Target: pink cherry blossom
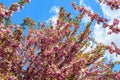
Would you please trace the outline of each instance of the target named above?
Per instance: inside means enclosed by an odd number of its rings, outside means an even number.
[[[108,28],[112,31],[108,32],[108,34],[114,33],[119,34],[120,30],[117,26],[119,25],[119,21],[117,18],[113,20],[113,22],[110,26],[108,23],[108,19],[99,15],[98,13],[94,12],[93,12],[86,7],[85,6],[81,7],[76,5],[75,2],[72,2],[74,9],[79,11],[81,13],[74,17],[68,17],[69,14],[68,14],[63,7],[62,8],[61,6],[56,25],[52,29],[51,25],[52,24],[48,25],[45,23],[41,23],[43,22],[38,23],[39,28],[36,29],[36,25],[35,21],[30,18],[25,18],[22,24],[20,25],[16,25],[12,23],[8,24],[5,23],[6,19],[7,18],[11,19],[12,15],[14,15],[15,12],[20,10],[24,5],[25,4],[30,2],[30,0],[20,0],[20,2],[13,4],[6,11],[5,6],[0,4],[0,80],[95,80],[114,79],[119,80],[120,76],[120,71],[112,71],[115,64],[111,60],[106,64],[104,55],[106,51],[109,51],[111,54],[116,53],[118,56],[120,53],[120,49],[113,41],[110,45],[106,45],[102,43],[96,42],[93,37],[90,36],[92,32],[91,28],[93,21],[98,24],[102,24],[103,28]],[[109,6],[113,9],[117,9],[119,5],[118,0],[112,1],[113,0],[106,1],[98,0]],[[86,13],[90,20],[86,26],[84,27],[81,22],[82,19]],[[25,29],[23,28],[28,25],[28,34],[26,37],[24,34]],[[87,52],[87,48],[89,48],[95,45],[97,45],[93,49]],[[83,31],[79,32],[79,29],[82,29]],[[83,27],[86,28],[83,30]]]

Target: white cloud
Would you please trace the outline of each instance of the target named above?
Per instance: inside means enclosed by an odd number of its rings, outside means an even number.
[[[105,29],[101,27],[103,26],[101,25],[103,24],[99,25],[96,23],[94,27],[93,34],[94,37],[96,41],[101,42],[102,42],[106,45],[110,45],[113,40],[120,49],[120,44],[119,46],[120,42],[120,34],[114,34],[114,33],[110,35],[107,34],[108,31],[111,31],[107,28]]]
[[[120,34],[114,34],[108,35],[107,32],[110,31],[108,28],[104,29],[103,27],[102,29],[102,25],[103,24],[99,25],[96,23],[94,26],[93,35],[94,39],[98,42],[101,42],[106,45],[110,45],[112,41],[114,41],[116,45],[120,48]],[[111,53],[106,52],[105,57],[106,57],[110,60],[112,57],[113,61],[118,61],[119,60],[120,62],[120,56],[119,54],[117,58],[115,53],[113,54],[109,54]]]
[[[84,3],[86,1],[84,0],[80,0],[79,3],[80,6],[84,6],[90,10],[92,10],[90,6],[89,6]]]
[[[53,6],[51,10],[50,9],[50,13],[53,13],[58,14],[59,12],[59,8],[57,6]]]
[[[106,45],[110,45],[113,40],[120,49],[120,34],[114,34],[108,35],[107,32],[110,31],[107,27],[106,29],[102,27],[102,23],[101,25],[95,24],[94,26],[93,35],[94,39],[98,42],[101,42]],[[113,23],[113,19],[116,18],[120,17],[120,10],[110,10],[112,9],[108,6],[104,4],[100,3],[100,6],[102,10],[104,16],[108,18],[110,20],[109,24],[112,24]],[[117,58],[115,53],[113,54],[108,53],[110,52],[106,52],[104,56],[107,57],[108,60],[112,59],[114,61],[120,61],[120,56],[119,54]],[[90,6],[89,6],[84,3],[86,1],[84,0],[80,0],[80,6],[85,6],[91,10],[92,10]],[[87,24],[89,21],[89,17],[85,15],[85,16],[82,21],[83,23]],[[84,51],[86,52],[91,51],[89,50],[93,50],[89,47]],[[98,0],[94,0],[97,2],[95,3],[99,3],[99,1]]]
[[[86,26],[89,21],[90,23],[90,17],[87,15],[86,14],[82,20],[83,24],[84,22]]]
[[[84,5],[83,0],[80,0],[80,5]]]
[[[120,55],[117,55],[116,57],[116,53],[110,54],[107,50],[104,56],[106,59],[107,57],[107,59],[109,62],[112,58],[112,62],[120,61]]]
[[[48,22],[52,21],[52,26],[55,26],[56,22],[58,18],[58,15],[55,15],[51,17],[46,21]]]
[[[97,42],[101,42],[105,44],[106,45],[110,45],[112,41],[114,41],[116,45],[120,48],[120,34],[114,34],[108,35],[107,32],[110,31],[108,28],[104,29],[103,27],[102,29],[102,25],[95,24],[93,32],[95,34],[93,35],[95,39]],[[106,17],[110,20],[108,24],[112,24],[113,23],[113,19],[116,18],[120,18],[120,9],[118,10],[111,10],[111,8],[105,4],[101,3],[100,2],[100,6],[102,10],[104,16]],[[120,56],[119,54],[116,58],[116,53],[112,54],[109,53],[109,52],[105,52],[107,53],[103,56],[107,57],[108,60],[112,59],[114,61],[120,61]],[[94,0],[98,3],[99,3],[98,0]],[[119,25],[118,27],[120,27]]]
[[[80,3],[79,1],[80,6],[84,6],[88,9],[91,10],[92,13],[93,11],[90,6],[87,5],[83,2],[86,0],[80,0]],[[87,15],[86,14],[82,20],[83,23],[85,23],[85,26],[89,21],[90,23],[90,17]]]
[[[108,5],[101,3],[100,4],[103,14],[108,18],[111,19],[120,17],[120,9],[116,10],[111,10],[111,9]]]
[[[47,20],[46,22],[49,23],[51,20],[52,22],[52,24],[54,27],[58,18],[59,11],[59,7],[55,6],[53,6],[50,11],[50,13],[55,13],[55,15],[54,15]]]

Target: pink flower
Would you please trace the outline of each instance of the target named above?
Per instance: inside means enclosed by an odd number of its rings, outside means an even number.
[[[116,73],[118,74],[115,74],[115,79],[118,80],[120,79],[120,73]]]
[[[116,51],[119,55],[120,53],[120,49],[117,49]]]
[[[108,27],[108,24],[103,24],[103,28],[104,28]]]
[[[30,3],[32,1],[30,0],[26,0],[27,3]]]
[[[119,2],[120,4],[119,0],[103,0],[105,1],[99,0],[99,2],[107,5],[111,7],[112,11],[113,9],[117,9],[116,10],[120,8],[119,6],[120,6]]]
[[[75,2],[72,2],[72,5],[76,11],[78,8],[79,7],[77,7]]]
[[[118,19],[114,19],[113,24],[113,26],[117,26],[119,24],[119,20]]]

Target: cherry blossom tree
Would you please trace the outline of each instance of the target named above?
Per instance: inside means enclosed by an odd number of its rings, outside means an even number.
[[[13,4],[6,10],[4,4],[0,4],[0,80],[105,80],[103,79],[112,80],[119,80],[120,78],[120,72],[118,71],[112,72],[113,68],[115,64],[120,62],[112,62],[111,60],[107,63],[105,63],[105,59],[104,55],[108,50],[111,54],[115,52],[118,56],[120,54],[120,50],[113,41],[110,45],[104,45],[103,43],[99,43],[95,41],[93,37],[90,36],[92,32],[91,27],[92,23],[95,22],[98,24],[102,24],[103,27],[106,28],[108,27],[111,31],[107,33],[111,36],[112,33],[119,34],[120,30],[117,26],[118,26],[120,21],[118,19],[114,19],[112,26],[108,24],[108,20],[97,13],[95,12],[91,12],[90,10],[83,6],[78,6],[75,2],[71,2],[74,9],[79,11],[80,13],[74,19],[71,15],[71,13],[67,13],[63,7],[60,8],[60,10],[58,18],[55,26],[53,26],[51,21],[49,25],[45,23],[40,22],[37,26],[34,20],[28,17],[23,20],[23,23],[20,25],[13,24],[11,19],[12,15],[16,12],[20,12],[18,11],[23,8],[26,3],[30,3],[30,0],[21,0],[17,3]],[[99,0],[102,3],[111,7],[111,9],[119,9],[120,4],[119,0],[112,1],[103,0],[105,1]],[[84,17],[84,15],[88,15],[90,18],[90,20],[83,31],[79,31],[79,35],[78,33],[78,29],[81,29],[81,22]],[[24,36],[25,26],[29,26],[28,35]],[[90,51],[86,51],[87,48],[91,48]],[[70,29],[73,27],[75,29]]]

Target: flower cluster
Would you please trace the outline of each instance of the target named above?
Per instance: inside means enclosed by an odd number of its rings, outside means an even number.
[[[108,49],[110,53],[115,53],[120,54],[120,50],[113,41],[111,44],[111,46],[108,46]]]
[[[28,3],[30,3],[32,1],[30,0],[24,0]]]
[[[0,22],[3,18],[7,17],[8,17],[8,18],[12,16],[14,12],[19,12],[21,8],[22,9],[23,8],[25,3],[29,3],[31,1],[29,0],[21,0],[17,3],[15,3],[11,5],[8,9],[9,10],[6,10],[4,4],[0,4]]]
[[[110,79],[114,79],[119,80],[120,76],[120,72],[112,72],[112,71],[114,64],[110,62],[107,64],[105,64],[105,60],[104,55],[106,50],[111,50],[114,52],[120,53],[120,51],[114,43],[112,43],[113,47],[107,46],[103,44],[95,43],[93,39],[90,36],[92,30],[90,29],[93,20],[96,20],[98,24],[101,22],[105,24],[107,24],[107,19],[103,18],[102,18],[96,13],[92,13],[87,9],[84,7],[81,8],[77,6],[73,2],[72,6],[73,5],[75,9],[80,10],[81,14],[72,19],[71,14],[67,13],[63,7],[60,10],[60,11],[55,28],[49,27],[44,23],[39,23],[37,26],[41,28],[36,28],[36,23],[30,18],[25,18],[22,24],[21,25],[9,24],[6,27],[5,23],[1,21],[0,30],[0,79],[7,80],[68,80],[93,80]],[[77,34],[78,29],[81,29],[81,21],[84,16],[85,12],[86,13],[91,17],[91,21],[87,24],[84,30]],[[21,5],[21,1],[18,6],[18,4],[14,4],[12,5],[13,7],[8,9],[14,11],[18,11],[19,9],[19,5]],[[95,48],[88,52],[84,52],[88,47],[92,47],[90,45],[90,41],[92,41],[94,45],[95,44],[96,44]],[[26,37],[24,34],[24,26],[29,26],[28,34]],[[118,25],[119,21],[115,18],[113,25],[114,26]],[[4,12],[5,8],[2,4],[0,10]],[[27,3],[31,0],[26,0]],[[6,17],[2,17],[3,19]],[[70,28],[74,27],[74,29]]]
[[[97,21],[97,25],[98,24],[102,23],[104,28],[109,27],[110,30],[111,28],[111,32],[109,32],[109,34],[114,33],[118,34],[120,31],[120,27],[119,29],[118,25],[120,22],[120,20],[118,19],[114,19],[113,23],[110,25],[108,23],[108,19],[107,19],[103,17],[102,17],[97,13],[92,12],[84,6],[82,7],[77,6],[75,2],[72,2],[72,4],[75,10],[79,10],[81,12],[79,13],[87,14],[91,19],[92,22],[93,20]]]
[[[20,56],[20,52],[18,51],[20,51],[22,46],[20,45],[22,45],[20,41],[23,35],[23,31],[17,26],[13,25],[10,25],[10,27],[6,28],[3,26],[4,27],[0,27],[0,79],[3,75],[3,79],[10,79],[15,78],[15,75],[14,74],[18,75],[16,74],[18,74],[20,70],[18,69],[22,69],[21,58],[23,56]]]
[[[116,10],[120,8],[120,1],[118,0],[99,0],[99,2],[107,5],[111,7],[112,11],[114,9],[116,9]]]

